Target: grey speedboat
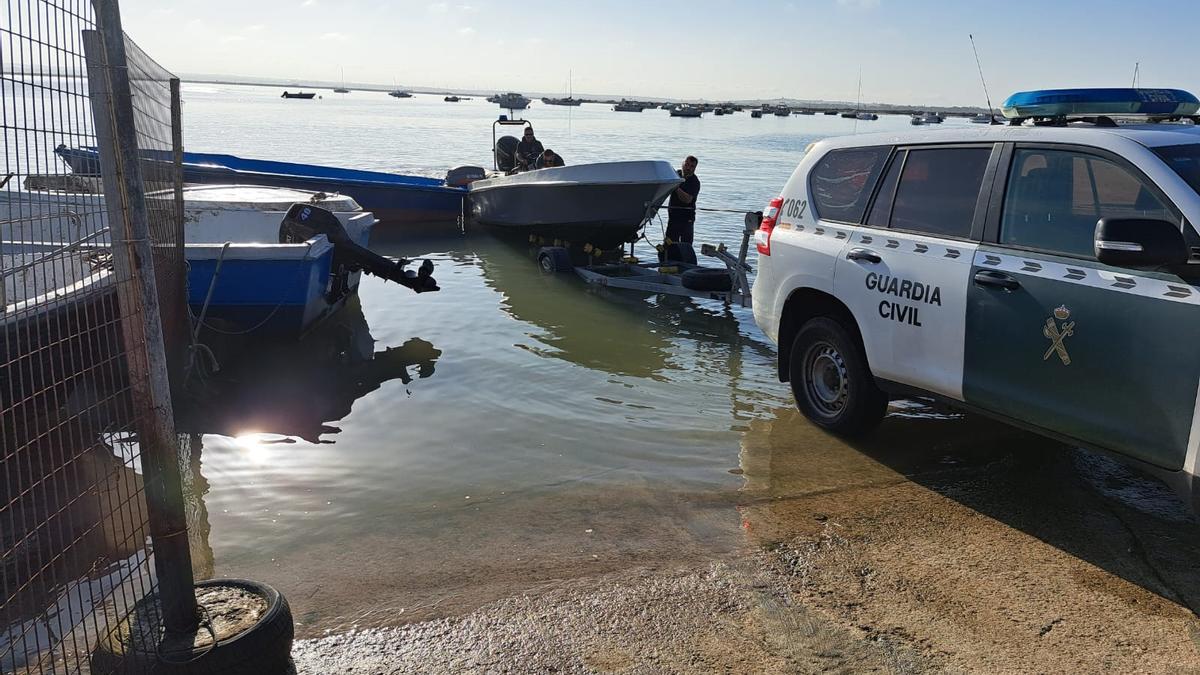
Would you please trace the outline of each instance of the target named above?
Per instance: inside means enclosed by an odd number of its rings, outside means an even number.
[[[519,235],[532,235],[579,244],[591,244],[605,250],[636,240],[644,223],[655,214],[674,188],[682,182],[675,169],[666,161],[620,161],[538,169],[510,175],[502,175],[472,182],[468,194],[471,215],[476,222]]]

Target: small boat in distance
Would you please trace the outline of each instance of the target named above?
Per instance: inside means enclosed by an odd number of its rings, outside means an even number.
[[[339,93],[343,94],[350,93],[350,90],[345,86],[344,69],[340,68],[341,78],[341,86],[333,89],[333,93]]]
[[[511,110],[523,110],[529,107],[531,100],[518,93],[511,92],[491,97],[487,100],[497,103],[500,108]]]
[[[970,118],[969,121],[976,124],[994,124],[999,123],[994,116],[984,113],[979,113]]]
[[[689,104],[681,104],[670,111],[670,116],[673,117],[696,118],[700,118],[704,111],[702,108],[693,106]]]
[[[854,115],[855,119],[859,120],[870,121],[878,120],[878,115],[874,113],[868,112],[859,112]]]
[[[405,90],[396,89],[398,90],[389,91],[388,95],[395,98],[412,98],[413,95],[409,92]]]
[[[444,102],[451,102],[458,103],[461,99],[460,97],[453,95],[444,97]]]
[[[281,96],[281,98],[290,99],[313,99],[316,95],[315,93],[303,92],[290,92],[285,90]]]
[[[826,110],[822,113],[825,115],[831,116],[835,116],[839,114],[839,110]]]
[[[759,109],[756,109],[751,111],[751,117],[754,118],[762,118],[763,116],[763,111]]]
[[[564,98],[543,97],[541,100],[544,105],[566,106],[575,107],[582,104],[582,99],[575,99],[571,96]]]
[[[783,105],[779,105],[774,108],[773,114],[778,117],[787,117],[791,115],[791,110],[789,106]]]
[[[910,119],[910,125],[925,125],[926,122],[923,116],[914,114]]]
[[[642,112],[645,106],[637,101],[629,101],[623,98],[620,102],[613,106],[613,110],[619,112]]]

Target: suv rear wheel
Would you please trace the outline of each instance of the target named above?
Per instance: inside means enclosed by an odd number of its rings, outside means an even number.
[[[836,433],[849,436],[862,435],[874,429],[886,413],[888,398],[875,384],[860,343],[855,334],[835,319],[823,316],[811,319],[802,326],[793,342],[790,361],[790,382],[799,410],[817,425]]]

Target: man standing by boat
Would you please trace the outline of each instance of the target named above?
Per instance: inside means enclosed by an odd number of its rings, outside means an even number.
[[[544,151],[543,145],[535,138],[532,126],[526,126],[524,130],[523,138],[518,144],[516,152],[516,160],[518,168],[525,170],[533,168],[536,161]]]
[[[678,173],[684,182],[671,193],[668,205],[668,223],[666,231],[666,238],[672,242],[693,243],[696,201],[700,190],[700,182],[694,173],[699,163],[696,157],[689,155],[684,161],[682,167]]]

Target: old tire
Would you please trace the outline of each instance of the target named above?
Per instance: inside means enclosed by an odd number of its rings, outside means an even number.
[[[732,287],[732,281],[729,271],[724,268],[699,267],[683,271],[681,278],[681,283],[685,288],[698,291],[730,291]]]
[[[888,398],[877,386],[871,373],[858,335],[833,317],[818,317],[810,320],[801,327],[791,347],[790,382],[798,408],[812,422],[832,432],[847,436],[860,436],[872,431],[880,422],[886,413]]]
[[[697,259],[695,251],[690,243],[677,242],[666,245],[663,250],[659,255],[660,262],[679,262],[693,265],[697,264]]]
[[[230,587],[245,590],[265,600],[267,609],[253,626],[220,642],[210,649],[206,647],[190,651],[171,651],[164,654],[168,660],[161,660],[154,644],[147,645],[130,638],[129,625],[146,614],[140,611],[144,604],[155,602],[152,596],[140,602],[135,612],[96,646],[91,656],[91,671],[97,675],[112,673],[151,673],[155,675],[186,675],[202,673],[221,673],[225,675],[284,674],[292,664],[290,655],[294,636],[294,622],[288,602],[278,591],[262,583],[239,579],[217,579],[196,583],[197,591],[209,587]]]
[[[563,273],[572,271],[574,267],[568,250],[564,247],[552,246],[550,247],[542,247],[539,251],[537,257],[539,267],[543,273]]]

